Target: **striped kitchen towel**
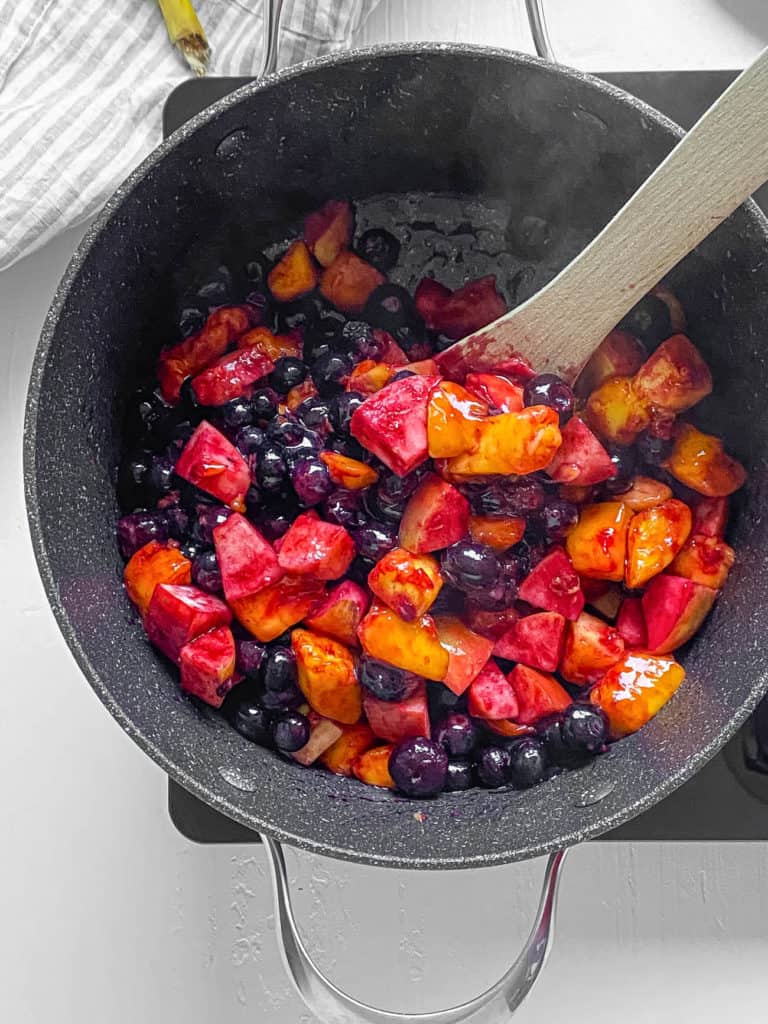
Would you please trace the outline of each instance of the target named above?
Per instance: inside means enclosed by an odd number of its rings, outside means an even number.
[[[79,224],[98,211],[114,188],[160,142],[162,104],[172,88],[191,74],[170,44],[156,0],[0,0],[0,270],[5,269],[68,227]],[[352,35],[379,0],[284,0],[278,63],[282,67],[348,45]],[[214,53],[209,73],[221,76],[258,75],[262,58],[262,0],[197,0],[196,7]]]

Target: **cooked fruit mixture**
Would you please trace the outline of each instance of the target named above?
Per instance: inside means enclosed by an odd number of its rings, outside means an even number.
[[[180,339],[161,352],[155,378],[132,401],[126,434],[140,445],[125,454],[118,483],[124,514],[117,528],[127,594],[138,610],[150,642],[177,667],[182,691],[222,711],[239,733],[296,761],[418,798],[473,786],[526,788],[586,762],[649,721],[680,686],[686,673],[673,654],[698,631],[734,563],[734,553],[725,540],[729,496],[743,485],[746,472],[717,439],[690,423],[688,411],[713,390],[709,369],[687,334],[684,312],[674,295],[660,286],[600,346],[573,389],[556,375],[538,374],[521,360],[458,380],[444,379],[435,357],[455,340],[499,317],[507,307],[491,275],[452,290],[426,276],[412,294],[386,277],[398,263],[401,242],[385,229],[366,229],[353,245],[355,216],[348,201],[331,201],[306,219],[303,232],[272,265],[263,257],[249,266],[256,283],[240,305],[221,305],[201,323],[185,316]]]

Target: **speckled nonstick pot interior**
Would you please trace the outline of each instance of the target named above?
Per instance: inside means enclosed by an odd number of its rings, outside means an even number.
[[[724,436],[751,473],[729,541],[738,549],[738,561],[708,623],[683,656],[689,677],[657,719],[590,766],[523,793],[476,790],[417,804],[325,773],[301,769],[242,739],[227,723],[180,696],[176,679],[148,643],[123,593],[114,530],[117,511],[113,485],[124,405],[139,370],[174,336],[177,292],[201,248],[230,263],[287,234],[301,216],[330,197],[454,193],[511,221],[531,212],[558,226],[543,257],[522,259],[515,283],[536,288],[593,236],[672,147],[679,130],[648,107],[598,80],[518,54],[469,47],[414,45],[343,54],[284,72],[223,99],[172,136],[119,189],[75,255],[46,319],[29,390],[25,445],[25,473],[30,527],[42,577],[58,623],[84,673],[110,712],[144,750],[176,780],[220,811],[288,843],[329,855],[401,867],[472,867],[526,858],[598,835],[655,803],[695,772],[736,731],[767,686],[764,639],[768,633],[768,518],[762,514],[768,482],[768,365],[764,340],[768,318],[768,240],[765,220],[751,204],[741,209],[677,269],[672,280],[690,316],[690,332],[715,371],[716,395],[701,405],[699,419]],[[455,278],[476,268],[470,255],[448,268]],[[404,200],[418,218],[420,202]]]

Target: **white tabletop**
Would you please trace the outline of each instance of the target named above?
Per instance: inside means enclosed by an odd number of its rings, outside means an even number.
[[[0,888],[0,1019],[17,1024],[133,1024],[140,1022],[309,1024],[310,1018],[285,981],[277,952],[262,853],[258,847],[197,847],[177,835],[165,814],[166,778],[117,728],[84,682],[52,620],[37,577],[26,528],[21,481],[21,435],[26,383],[43,314],[80,233],[75,230],[0,276],[0,572],[0,630],[5,664],[0,692],[0,764],[3,774],[3,849]],[[566,872],[556,947],[543,980],[517,1018],[523,1024],[562,1019],[574,1024],[714,1022],[726,1017],[761,1020],[765,1006],[763,974],[768,947],[768,862],[763,844],[597,844],[574,851]],[[358,996],[397,1010],[429,1010],[470,997],[501,974],[528,928],[542,863],[456,874],[420,874],[369,869],[288,853],[309,945],[337,981]],[[763,0],[647,0],[548,0],[552,35],[561,60],[591,69],[743,66],[768,40],[768,7]],[[384,0],[356,40],[457,39],[530,49],[520,0]]]

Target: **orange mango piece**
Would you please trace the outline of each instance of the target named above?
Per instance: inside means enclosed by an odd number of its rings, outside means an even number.
[[[320,715],[340,723],[352,725],[359,721],[362,713],[362,691],[356,675],[355,659],[349,649],[337,641],[302,629],[295,629],[292,633],[291,642],[297,661],[299,687],[312,708]]]
[[[377,738],[368,724],[363,722],[348,726],[342,726],[342,735],[325,751],[319,757],[320,763],[331,772],[349,777],[353,776],[353,767],[356,760],[377,743]]]
[[[566,549],[577,572],[582,576],[597,579],[617,581],[623,581],[628,529],[632,513],[623,502],[607,502],[584,506],[581,510],[579,520],[571,529],[566,539]]]
[[[341,311],[351,314],[361,313],[373,290],[385,282],[385,278],[378,270],[351,251],[342,251],[330,265],[323,272],[320,279],[320,290],[323,296]]]
[[[673,492],[669,486],[653,478],[645,476],[635,476],[631,490],[621,493],[621,501],[634,512],[639,512],[659,505],[672,498]]]
[[[346,389],[364,394],[373,394],[379,391],[389,382],[396,372],[395,368],[387,363],[380,363],[370,359],[362,361],[355,366],[350,374]]]
[[[320,457],[327,467],[331,480],[339,486],[349,490],[358,490],[369,486],[377,481],[379,477],[378,472],[366,464],[338,453],[329,451],[320,453]]]
[[[725,497],[733,493],[743,485],[747,476],[743,466],[725,452],[723,443],[719,438],[704,433],[689,423],[681,423],[676,427],[674,447],[664,466],[677,480],[706,497]]]
[[[638,730],[654,717],[676,691],[685,677],[685,670],[672,657],[636,651],[627,654],[609,670],[593,688],[590,695],[591,702],[603,710],[608,720],[610,739],[617,740]]]
[[[291,334],[277,335],[264,326],[258,326],[242,335],[238,340],[237,348],[255,348],[273,362],[279,358],[287,356],[300,358],[302,353],[302,345],[300,339]]]
[[[318,396],[318,391],[312,380],[306,380],[288,391],[285,400],[285,406],[287,410],[293,411],[308,398]]]
[[[403,548],[397,548],[384,555],[368,574],[368,585],[373,594],[407,622],[412,622],[426,614],[441,590],[443,582],[437,560],[429,554],[413,554]]]
[[[469,531],[474,542],[486,545],[497,551],[504,551],[517,543],[522,539],[526,526],[525,518],[512,516],[506,517],[494,517],[471,515],[469,519]]]
[[[724,584],[735,559],[735,551],[726,543],[717,537],[712,537],[701,534],[693,534],[671,564],[670,571],[676,575],[688,578],[698,583],[716,590],[720,589]]]
[[[632,377],[610,377],[591,393],[586,405],[584,416],[589,426],[602,438],[610,442],[622,445],[631,445],[638,435],[651,424],[651,405],[646,399],[635,391]]]
[[[474,449],[479,442],[481,422],[488,417],[488,406],[465,388],[451,381],[443,380],[432,392],[428,405],[427,416],[428,451],[431,458],[449,458]]]
[[[230,602],[230,606],[236,618],[254,637],[263,643],[269,642],[306,617],[323,601],[325,590],[321,582],[307,578],[287,575],[277,582],[249,596]]]
[[[475,451],[448,459],[448,468],[451,473],[463,476],[502,474],[524,475],[543,469],[550,463],[561,443],[558,415],[554,409],[544,406],[531,406],[519,412],[505,413],[486,418],[480,425],[480,435]]]
[[[661,504],[635,514],[629,526],[627,543],[626,583],[632,589],[638,589],[661,572],[670,564],[686,542],[691,531],[692,515],[687,505],[674,497]]]
[[[684,334],[675,334],[663,341],[634,376],[633,389],[655,406],[674,413],[679,413],[692,407],[712,391],[713,382],[709,368],[696,348]]]
[[[390,609],[380,604],[375,603],[364,618],[358,630],[358,634],[363,648],[370,656],[435,681],[442,681],[447,674],[449,662],[449,652],[441,645],[434,621],[427,614],[413,622],[406,622]]]
[[[330,267],[340,252],[350,247],[353,230],[353,212],[349,202],[342,200],[329,200],[318,210],[305,217],[303,234],[305,242],[317,261],[324,267]]]
[[[159,584],[177,584],[186,585],[191,583],[191,563],[178,548],[162,544],[157,541],[150,541],[135,552],[124,568],[124,583],[130,600],[135,604],[142,616],[146,615],[155,587]]]
[[[289,302],[311,291],[316,287],[318,278],[316,268],[306,244],[302,241],[294,241],[280,261],[268,273],[267,283],[270,291],[278,302]]]
[[[394,744],[386,744],[367,751],[357,758],[353,766],[353,772],[356,778],[366,784],[394,790],[395,784],[389,771],[389,760],[394,749]]]

